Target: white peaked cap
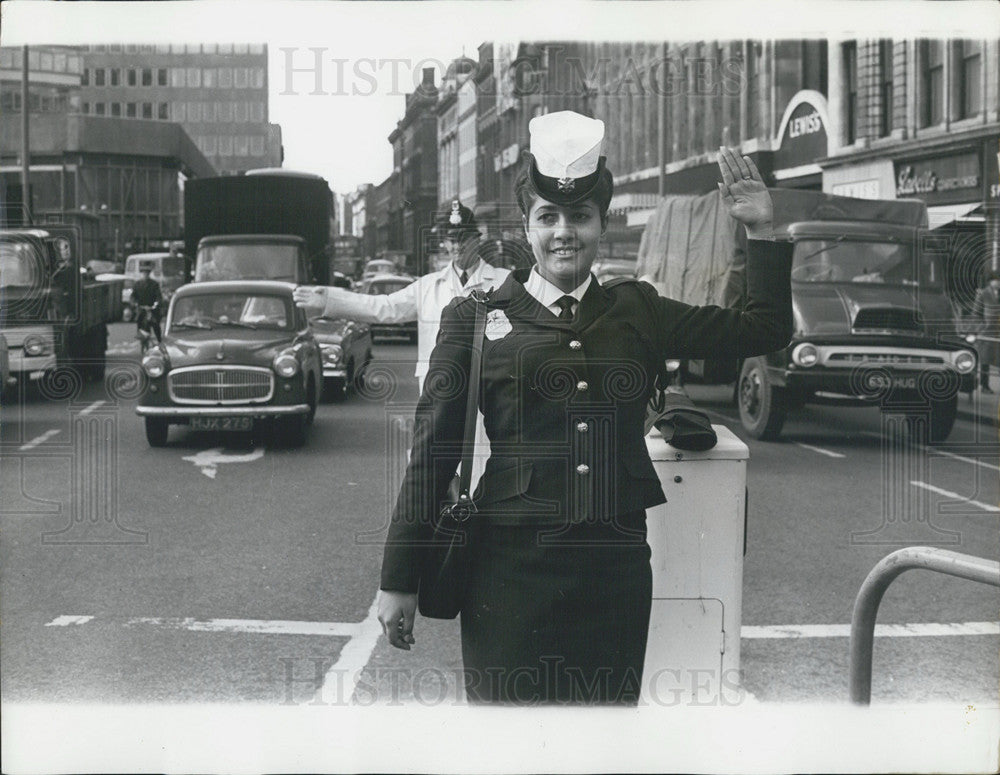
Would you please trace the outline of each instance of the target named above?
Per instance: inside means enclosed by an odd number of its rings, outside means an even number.
[[[598,119],[589,118],[573,111],[561,111],[534,117],[529,123],[530,151],[534,157],[537,170],[542,175],[554,178],[580,178],[592,174],[597,170],[601,153],[605,130],[605,123]]]

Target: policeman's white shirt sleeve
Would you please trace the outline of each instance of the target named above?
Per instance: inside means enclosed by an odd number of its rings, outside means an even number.
[[[418,280],[391,294],[368,295],[352,292],[342,288],[328,288],[325,315],[329,317],[340,317],[364,323],[379,323],[390,324],[412,322],[418,319]]]

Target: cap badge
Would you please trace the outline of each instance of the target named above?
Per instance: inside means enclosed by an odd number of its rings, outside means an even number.
[[[557,178],[557,183],[558,187],[561,192],[572,192],[575,187],[576,179],[569,177]]]
[[[449,217],[449,223],[455,226],[461,225],[462,220],[460,210],[460,206],[458,200],[453,200],[451,206],[451,213]]]

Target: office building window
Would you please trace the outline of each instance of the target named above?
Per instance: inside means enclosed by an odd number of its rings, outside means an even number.
[[[884,137],[891,134],[893,127],[893,40],[884,39],[879,41],[878,49],[879,55],[878,66],[879,70],[880,124],[880,136]]]
[[[186,118],[186,103],[180,102],[176,102],[172,104],[172,109],[173,121],[181,123],[185,122]]]
[[[218,138],[215,136],[206,136],[203,138],[204,144],[202,151],[205,155],[213,156],[218,154]]]
[[[254,102],[250,104],[251,112],[250,120],[253,122],[264,122],[264,117],[265,107],[263,102]]]
[[[250,138],[251,142],[250,153],[254,156],[262,156],[264,153],[264,138],[260,136],[254,136]]]
[[[248,119],[248,103],[244,102],[237,102],[235,105],[235,122],[240,123],[246,123]]]
[[[233,68],[227,67],[222,67],[218,69],[218,86],[221,88],[232,88],[233,84]]]
[[[264,44],[249,44],[248,50],[250,54],[259,55],[264,53]]]
[[[104,102],[99,102],[94,104],[95,114],[103,117],[106,113],[106,106]]]
[[[94,72],[94,86],[106,86],[106,72],[104,68],[97,68]]]
[[[167,68],[157,68],[157,86],[168,86],[168,72]]]
[[[73,73],[80,73],[82,68],[82,61],[81,57],[73,55],[67,56],[67,71]]]
[[[138,73],[137,69],[133,68],[129,68],[127,72],[127,86],[137,86],[138,82]]]
[[[152,103],[144,102],[142,105],[142,119],[153,119],[153,108]]]
[[[202,72],[202,83],[205,88],[214,88],[216,84],[216,72],[214,68],[205,68]]]
[[[975,117],[982,112],[982,42],[974,40],[962,40],[955,43],[956,53],[955,61],[958,66],[958,102],[959,114],[961,118]]]
[[[141,71],[141,86],[152,86],[153,82],[152,69],[150,68],[143,68]]]
[[[232,156],[233,150],[233,138],[230,136],[219,136],[219,156]]]
[[[233,121],[233,103],[229,102],[218,103],[218,120],[222,123],[228,123]]]
[[[184,88],[186,84],[185,75],[185,70],[182,68],[170,68],[170,86],[174,88]]]
[[[201,86],[201,68],[187,68],[187,86],[190,88],[197,88]]]
[[[39,59],[39,69],[43,71],[50,72],[53,70],[53,57],[51,53],[47,52],[41,52]]]
[[[235,68],[234,73],[234,83],[236,88],[247,88],[249,83],[249,73],[248,68],[244,68]]]
[[[3,109],[16,110],[20,109],[18,104],[15,108],[14,104],[15,100],[10,100],[10,105],[6,104],[6,98],[11,97],[19,97],[19,94],[13,94],[6,92],[2,95],[5,101],[0,105]],[[90,114],[91,110],[91,106],[89,102],[82,102],[81,112],[84,114]]]
[[[67,54],[55,54],[53,61],[53,69],[58,72],[65,72],[67,68]]]
[[[248,44],[234,44],[233,49],[233,53],[239,55],[248,53]]]
[[[249,153],[249,136],[240,136],[234,137],[234,154],[237,156],[247,156]]]
[[[216,122],[217,114],[217,104],[213,102],[202,103],[202,118],[203,122],[212,123]]]
[[[925,40],[920,43],[921,111],[921,124],[925,127],[941,124],[944,120],[944,74],[945,42],[940,40]]]
[[[857,43],[852,41],[843,44],[843,58],[845,93],[845,140],[848,145],[853,144],[857,139],[857,123],[858,119],[857,110],[858,85],[857,80]]]
[[[110,82],[110,86],[120,86],[120,80],[121,72],[120,68],[112,68],[109,70]]]
[[[121,103],[115,102],[110,103],[110,115],[113,117],[120,117],[122,114],[122,107]]]
[[[170,45],[159,44],[155,46],[156,54],[170,54]]]
[[[222,55],[229,55],[233,53],[233,44],[224,44],[220,43],[218,46],[218,53]]]
[[[158,103],[157,115],[159,120],[169,120],[169,104],[165,102]]]
[[[126,113],[126,117],[131,118],[137,118],[137,104],[134,102],[128,102],[125,107]]]
[[[127,44],[125,47],[125,52],[131,54],[137,54],[138,46],[134,44]]]
[[[192,123],[201,122],[201,104],[197,102],[188,102],[188,122]]]
[[[253,68],[251,71],[251,84],[253,88],[264,88],[264,68]]]
[[[90,86],[90,72],[91,72],[89,68],[84,68],[81,75],[81,86]],[[13,67],[15,63],[11,62],[10,64],[2,63],[6,66]]]
[[[113,44],[108,46],[109,53],[120,53],[122,50],[122,44]]]

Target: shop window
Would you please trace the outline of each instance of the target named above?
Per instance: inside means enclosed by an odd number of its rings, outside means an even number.
[[[982,110],[982,41],[968,40],[962,40],[955,43],[956,53],[955,61],[958,66],[958,101],[959,115],[962,119],[978,116]]]
[[[843,44],[842,45],[845,92],[845,141],[849,146],[857,140],[857,130],[858,114],[857,110],[858,96],[857,61],[857,44],[854,40]]]
[[[893,40],[884,39],[879,41],[878,49],[879,53],[879,94],[881,111],[880,116],[880,136],[884,137],[891,134],[893,127]]]
[[[945,102],[944,87],[945,42],[938,40],[926,40],[920,42],[921,114],[921,123],[923,127],[933,126],[943,123]]]

